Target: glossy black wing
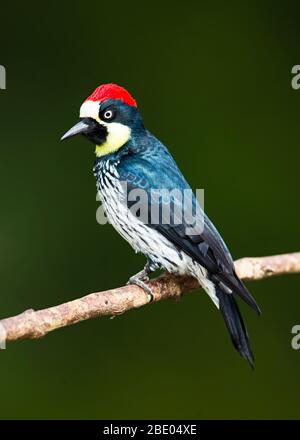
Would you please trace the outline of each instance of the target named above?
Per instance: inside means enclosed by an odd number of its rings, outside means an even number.
[[[125,161],[119,171],[121,180],[126,182],[127,191],[128,195],[134,190],[142,190],[148,192],[147,205],[142,208],[143,212],[148,211],[147,219],[142,219],[151,228],[156,230],[180,250],[184,252],[196,261],[207,270],[212,281],[220,284],[225,292],[234,292],[244,299],[254,310],[260,313],[259,308],[255,301],[235,272],[233,260],[222,238],[210,220],[204,213],[193,193],[192,194],[192,214],[186,217],[186,207],[183,203],[184,196],[179,194],[187,190],[192,191],[173,160],[168,154],[164,157],[161,152],[157,166],[153,165],[153,156],[150,161],[138,158],[129,160],[127,167]],[[153,191],[170,190],[169,196],[153,197]],[[135,202],[127,196],[127,205],[130,210]],[[163,210],[167,205],[168,216],[167,221]],[[154,221],[152,217],[153,207],[156,214]],[[161,174],[162,161],[164,173]],[[179,189],[179,192],[174,191]]]

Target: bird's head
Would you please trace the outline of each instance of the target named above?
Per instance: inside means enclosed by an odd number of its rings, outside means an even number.
[[[127,143],[131,138],[132,130],[142,126],[141,118],[137,109],[137,103],[129,93],[123,88],[115,84],[105,84],[96,88],[94,92],[85,100],[80,109],[80,121],[67,132],[63,135],[62,140],[81,134],[96,145],[96,155],[100,157],[117,151]]]

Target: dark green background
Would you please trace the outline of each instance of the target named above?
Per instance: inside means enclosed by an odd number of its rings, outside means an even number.
[[[300,63],[299,3],[291,1],[199,2],[115,2],[32,2],[1,4],[0,61],[7,69],[7,90],[0,92],[0,188],[1,206],[0,229],[0,266],[1,318],[14,315],[28,308],[40,309],[76,298],[86,293],[121,285],[144,264],[143,256],[137,256],[110,226],[99,226],[94,218],[98,206],[92,167],[94,158],[93,147],[81,138],[61,145],[59,138],[77,120],[80,103],[99,84],[113,81],[128,88],[138,101],[146,126],[168,146],[193,188],[205,188],[205,207],[231,249],[234,257],[267,255],[299,250],[299,128],[300,92],[291,88],[291,67]],[[247,321],[256,357],[255,372],[234,351],[217,310],[204,293],[186,295],[179,304],[168,301],[149,306],[114,319],[96,319],[57,331],[38,341],[18,341],[0,352],[0,418],[298,418],[300,353],[291,349],[291,327],[300,323],[300,276],[289,276],[248,284],[264,312],[260,319],[243,304],[242,311]]]

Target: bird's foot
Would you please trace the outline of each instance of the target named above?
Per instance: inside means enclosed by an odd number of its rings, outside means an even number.
[[[157,269],[159,268],[156,264],[148,260],[143,270],[132,276],[127,283],[128,284],[134,284],[140,287],[141,288],[148,294],[149,298],[149,302],[151,302],[154,300],[154,296],[152,292],[150,287],[144,281],[149,282],[149,277],[148,275],[153,272]]]
[[[149,266],[149,264],[146,264],[145,268],[140,272],[135,275],[134,275],[128,280],[127,285],[130,284],[134,284],[140,287],[141,288],[148,294],[149,298],[149,302],[153,302],[154,296],[151,290],[151,289],[145,282],[149,281],[149,279],[148,275],[150,271]]]

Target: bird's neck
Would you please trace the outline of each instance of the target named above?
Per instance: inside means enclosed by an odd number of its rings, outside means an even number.
[[[108,150],[105,152],[106,154],[97,155],[96,159],[95,164],[105,163],[108,161],[112,163],[119,163],[124,158],[130,155],[143,154],[148,144],[147,141],[148,132],[143,128],[136,130],[132,130],[130,139],[119,149],[116,151],[110,151]]]

